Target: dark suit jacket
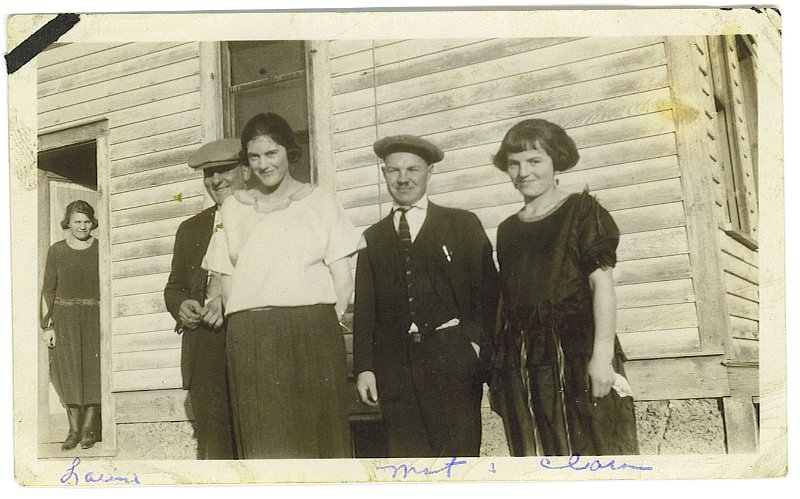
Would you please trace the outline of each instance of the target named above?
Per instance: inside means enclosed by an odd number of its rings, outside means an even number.
[[[176,331],[180,332],[182,328],[178,313],[181,303],[188,299],[194,299],[203,305],[206,293],[207,272],[200,267],[211,237],[216,207],[211,207],[181,223],[176,234],[171,271],[164,292],[164,296],[167,308],[176,321]],[[189,389],[194,369],[197,352],[197,336],[201,331],[188,329],[183,333],[182,344],[181,369],[184,389]]]
[[[429,202],[427,216],[414,244],[424,245],[424,251],[434,263],[428,265],[431,270],[432,281],[437,293],[452,293],[458,306],[461,322],[470,339],[481,346],[481,364],[488,366],[491,355],[494,323],[498,294],[498,275],[492,256],[492,247],[477,216],[468,211],[442,207]],[[354,316],[354,375],[364,371],[374,371],[381,385],[392,384],[392,373],[404,359],[398,353],[403,351],[410,322],[404,306],[405,294],[404,270],[398,237],[393,225],[392,216],[388,216],[365,231],[367,247],[358,254]],[[446,259],[442,246],[446,246],[451,254],[451,262]]]

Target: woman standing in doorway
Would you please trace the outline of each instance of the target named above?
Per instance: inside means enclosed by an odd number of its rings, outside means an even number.
[[[288,165],[299,160],[301,151],[287,122],[275,113],[257,114],[244,127],[241,139],[249,189],[236,192],[222,204],[223,237],[211,241],[203,266],[212,273],[210,287],[221,290],[227,324],[228,369],[235,431],[240,458],[351,458],[346,380],[346,361],[344,343],[339,324],[354,290],[348,257],[356,252],[361,237],[333,195],[292,178]]]
[[[98,226],[92,205],[79,199],[68,205],[60,227],[68,231],[66,238],[52,245],[47,255],[42,292],[42,311],[40,319],[43,340],[49,348],[50,366],[50,377],[61,402],[67,409],[69,433],[61,448],[66,451],[75,448],[79,442],[84,450],[90,448],[100,439],[100,348],[98,242],[90,233]]]
[[[495,365],[500,376],[492,381],[493,407],[503,415],[512,455],[610,455],[638,453],[632,395],[624,376],[622,351],[616,338],[616,304],[612,272],[615,265],[619,231],[612,217],[588,192],[572,193],[559,189],[556,174],[572,168],[580,158],[574,142],[560,126],[541,119],[530,119],[516,124],[507,132],[494,159],[495,166],[508,174],[516,189],[523,195],[525,204],[521,210],[501,223],[497,232],[497,252],[500,269],[504,324],[496,345]]]

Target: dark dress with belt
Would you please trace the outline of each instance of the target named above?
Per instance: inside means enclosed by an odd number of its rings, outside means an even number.
[[[100,339],[98,245],[97,239],[87,249],[75,250],[63,240],[51,245],[47,255],[42,294],[47,306],[47,312],[41,319],[42,328],[46,327],[52,317],[57,345],[49,350],[50,372],[51,380],[62,403],[66,405],[77,405],[100,404]]]
[[[492,385],[494,408],[503,416],[512,455],[610,455],[638,453],[632,396],[621,397],[613,388],[604,398],[593,400],[586,366],[592,354],[594,338],[593,300],[588,277],[595,269],[615,266],[619,231],[611,216],[588,192],[571,195],[545,215],[523,221],[518,214],[510,217],[498,227],[497,246],[503,301],[503,326],[498,337],[494,362],[497,375]],[[622,351],[615,339],[614,371],[624,376]]]

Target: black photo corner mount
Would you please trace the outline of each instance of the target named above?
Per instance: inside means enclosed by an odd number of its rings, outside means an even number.
[[[63,35],[75,26],[80,20],[80,15],[71,13],[61,13],[47,23],[26,39],[5,56],[7,70],[7,74],[10,75],[14,73],[26,64],[47,47],[58,40]]]

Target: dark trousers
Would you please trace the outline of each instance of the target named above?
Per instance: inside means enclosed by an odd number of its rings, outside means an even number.
[[[481,438],[481,420],[480,407],[482,392],[477,373],[477,356],[469,341],[459,328],[450,328],[427,335],[421,343],[405,343],[404,352],[397,352],[407,358],[399,380],[390,380],[396,390],[389,390],[388,399],[381,399],[381,408],[387,431],[390,457],[429,457],[450,456],[467,457],[479,455]]]
[[[226,368],[225,331],[215,332],[204,330],[198,330],[196,357],[189,393],[195,420],[195,429],[198,448],[198,459],[236,459]]]

